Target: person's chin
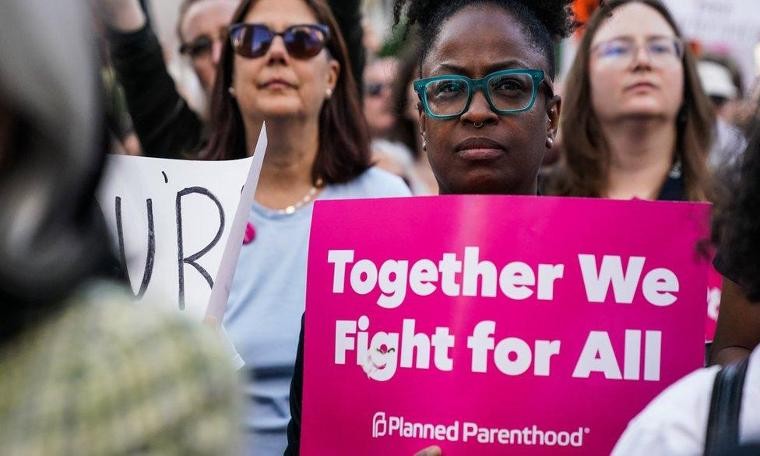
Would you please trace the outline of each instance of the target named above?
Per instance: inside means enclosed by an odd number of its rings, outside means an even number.
[[[652,116],[657,117],[666,116],[668,112],[673,110],[668,108],[663,101],[655,98],[643,97],[637,99],[631,100],[622,107],[622,111],[626,114],[634,116]]]
[[[511,173],[495,168],[482,168],[484,169],[473,170],[452,183],[452,193],[459,194],[482,194],[487,195],[510,194],[523,193],[518,189],[521,187],[520,182],[516,182],[517,179]]]
[[[299,105],[295,103],[283,100],[283,102],[275,103],[262,103],[260,109],[262,116],[267,119],[274,120],[280,120],[302,116],[303,111]]]

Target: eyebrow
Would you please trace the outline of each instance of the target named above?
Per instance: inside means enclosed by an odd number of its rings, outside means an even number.
[[[485,68],[486,70],[486,74],[502,69],[521,68],[532,68],[524,62],[517,59],[511,59],[491,64]],[[471,72],[465,67],[451,63],[444,62],[439,64],[433,69],[431,73],[447,72],[442,74],[449,74],[447,73],[461,74],[471,76]]]
[[[635,41],[636,37],[629,35],[618,35],[620,36],[615,36],[607,39],[598,41],[598,43],[616,40],[624,40]],[[644,38],[648,40],[660,38],[680,38],[675,34],[670,35],[660,34],[653,34],[651,35],[646,35]]]

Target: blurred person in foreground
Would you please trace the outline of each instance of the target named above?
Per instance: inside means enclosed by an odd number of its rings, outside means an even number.
[[[711,200],[712,184],[707,164],[714,119],[709,100],[702,91],[691,51],[684,44],[681,33],[671,14],[659,0],[612,0],[599,7],[588,22],[574,62],[565,83],[564,97],[565,103],[560,127],[563,134],[561,160],[548,185],[548,193],[563,196],[600,197],[618,199],[678,200],[701,201]]]
[[[228,455],[237,449],[237,378],[226,355],[211,331],[178,315],[155,312],[135,305],[122,289],[97,277],[111,266],[110,242],[94,194],[100,178],[107,144],[89,11],[78,1],[6,0],[0,3],[0,126],[0,303],[3,309],[0,328],[0,453],[14,455],[108,455],[125,454]]]
[[[760,442],[760,358],[760,349],[751,350],[743,348],[735,359],[742,361],[722,373],[720,381],[716,380],[720,367],[714,366],[698,370],[669,387],[632,420],[613,452],[615,456],[638,455],[646,456],[671,455],[760,455],[760,445],[742,448],[736,446]],[[716,267],[727,278],[721,305],[728,299],[742,301],[741,308],[745,313],[745,319],[740,319],[737,304],[731,307],[731,321],[742,336],[760,341],[760,239],[760,126],[756,117],[754,137],[744,155],[739,184],[728,210]],[[725,326],[728,309],[721,308],[719,324]],[[718,404],[728,407],[718,414]],[[737,381],[732,382],[727,372],[731,373]]]
[[[109,30],[107,34],[112,62],[120,82],[125,89],[127,102],[144,153],[149,156],[171,158],[192,158],[206,145],[209,134],[205,112],[200,115],[193,110],[181,95],[167,69],[162,48],[138,0],[99,0]],[[183,0],[179,11],[177,34],[181,44],[179,52],[189,60],[204,92],[204,98],[210,99],[223,46],[228,37],[228,27],[233,14],[241,0]],[[351,58],[350,68],[359,82],[364,64],[364,50],[361,44],[362,29],[360,23],[360,0],[330,0],[330,5],[337,19]]]

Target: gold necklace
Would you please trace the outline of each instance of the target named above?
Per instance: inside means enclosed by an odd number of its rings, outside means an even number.
[[[274,212],[279,215],[291,215],[299,209],[313,200],[314,197],[323,185],[323,181],[320,177],[316,182],[310,189],[306,195],[300,200],[294,204],[290,205],[283,209],[278,209]]]

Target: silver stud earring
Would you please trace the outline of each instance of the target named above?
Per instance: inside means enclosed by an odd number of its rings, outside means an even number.
[[[546,147],[547,149],[551,149],[552,148],[554,144],[554,140],[550,137],[549,136],[546,140]]]
[[[327,99],[330,99],[333,93],[333,89],[329,88],[327,88],[325,94]]]
[[[228,89],[228,93],[234,98],[236,95],[235,90],[234,88],[230,86]]]

